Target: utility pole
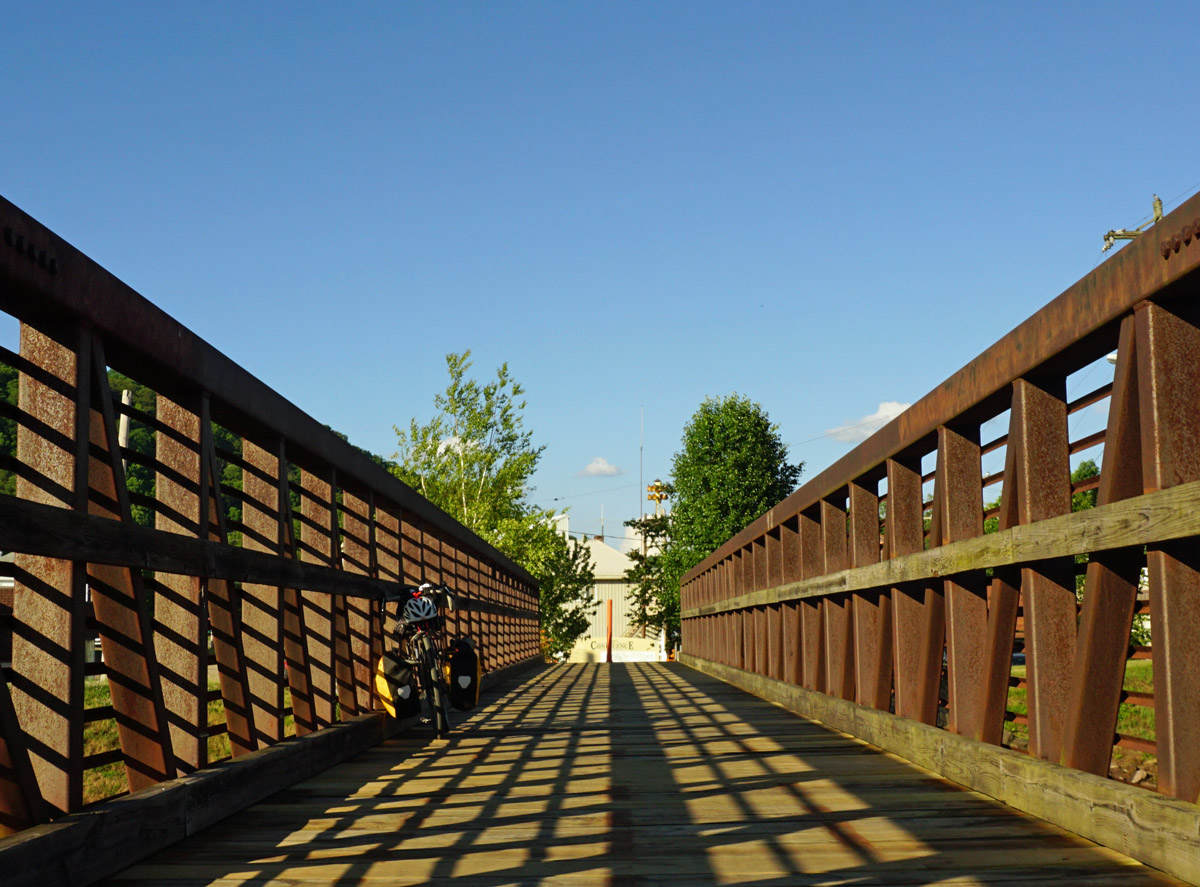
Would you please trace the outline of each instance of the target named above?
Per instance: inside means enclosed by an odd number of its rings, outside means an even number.
[[[643,475],[644,467],[644,403],[641,407],[640,434],[639,457],[639,487],[641,487],[644,481]],[[643,563],[647,553],[646,534],[644,524],[639,524],[642,537],[642,545]],[[639,500],[639,521],[644,522],[645,515],[644,500]]]

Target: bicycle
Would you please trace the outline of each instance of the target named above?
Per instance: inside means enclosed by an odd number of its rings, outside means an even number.
[[[453,610],[453,597],[448,587],[424,583],[419,586],[399,586],[395,591],[384,593],[383,604],[402,603],[394,631],[395,653],[385,652],[377,668],[376,687],[389,713],[396,717],[394,708],[384,694],[391,693],[392,685],[404,682],[398,675],[389,675],[388,659],[411,668],[416,673],[420,693],[429,715],[427,722],[433,724],[438,738],[445,738],[449,732],[449,689],[446,682],[446,657],[442,648],[444,623],[438,611],[439,602]]]

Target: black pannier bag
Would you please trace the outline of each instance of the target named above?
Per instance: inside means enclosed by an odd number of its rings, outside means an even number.
[[[393,718],[402,719],[419,714],[420,706],[413,667],[391,653],[385,652],[377,663],[374,678],[374,684],[376,695],[386,712]]]
[[[447,653],[447,682],[449,686],[450,701],[454,708],[465,711],[473,709],[478,703],[481,674],[481,661],[471,639],[456,639],[450,643]]]

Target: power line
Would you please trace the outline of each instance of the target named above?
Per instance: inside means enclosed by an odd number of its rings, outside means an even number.
[[[603,489],[582,493],[561,495],[563,496],[541,498],[532,500],[535,502],[555,502],[563,500],[603,494],[610,492],[615,492],[641,486],[635,483],[620,486],[603,488]]]

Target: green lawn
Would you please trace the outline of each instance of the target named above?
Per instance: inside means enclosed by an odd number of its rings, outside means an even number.
[[[123,763],[119,762],[85,771],[83,791],[85,805],[127,792],[128,787]],[[84,754],[89,755],[119,748],[119,739],[115,720],[110,718],[86,724],[84,731]],[[85,687],[85,707],[90,708],[110,705],[111,701],[107,680],[89,679]],[[221,734],[207,738],[209,763],[230,757],[230,745],[227,735]],[[208,702],[208,724],[222,726],[225,722],[223,703],[219,699]],[[284,705],[285,709],[284,732],[287,737],[295,734],[294,717],[290,712],[291,704],[290,690],[284,689]],[[219,690],[218,682],[210,682],[209,690]]]
[[[1152,708],[1122,703],[1119,707],[1116,732],[1153,741],[1155,737],[1155,714]],[[1127,664],[1123,687],[1126,691],[1149,694],[1153,692],[1153,663],[1149,660],[1130,660]],[[1148,753],[1126,749],[1114,749],[1113,762],[1123,770],[1131,770],[1147,765],[1156,765],[1156,757]],[[1027,715],[1027,694],[1024,688],[1009,688],[1008,710],[1019,715]],[[1009,723],[1005,726],[1011,733],[1011,745],[1024,748],[1028,741],[1027,726]],[[1026,666],[1013,666],[1012,675],[1023,680],[1026,676]]]

